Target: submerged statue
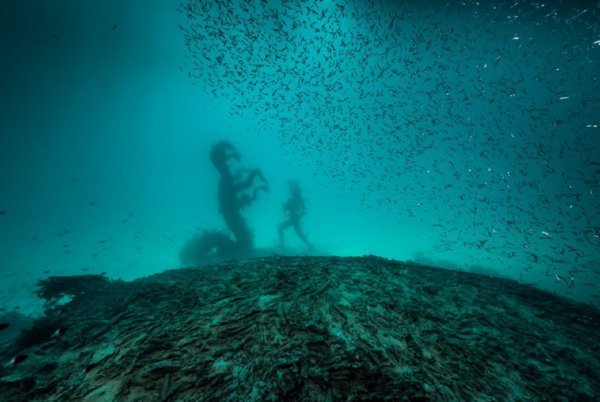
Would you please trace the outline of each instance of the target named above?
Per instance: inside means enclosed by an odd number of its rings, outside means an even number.
[[[284,247],[284,230],[292,226],[298,238],[309,247],[312,247],[301,227],[300,219],[306,214],[306,207],[299,185],[297,181],[289,181],[290,196],[286,203],[283,206],[283,211],[286,216],[286,220],[278,226],[280,246]]]
[[[226,141],[220,141],[211,148],[210,155],[210,160],[220,175],[218,189],[219,211],[223,217],[227,226],[233,237],[221,231],[206,231],[201,235],[190,240],[181,252],[181,258],[184,263],[190,263],[199,264],[234,258],[250,257],[253,251],[253,234],[241,213],[241,209],[250,205],[256,200],[261,191],[269,192],[268,184],[260,169],[239,169],[232,173],[230,167],[230,160],[240,161],[241,155],[231,143]],[[252,188],[256,179],[260,180],[262,184],[257,187]]]

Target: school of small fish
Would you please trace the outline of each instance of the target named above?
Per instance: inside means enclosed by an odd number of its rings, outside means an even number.
[[[554,278],[568,292],[581,285],[600,303],[600,203],[598,199],[600,164],[600,45],[600,8],[592,4],[588,9],[565,1],[545,2],[487,2],[349,1],[189,0],[180,6],[188,22],[181,26],[189,52],[188,73],[205,92],[232,105],[230,114],[258,120],[256,131],[276,132],[285,149],[306,156],[307,168],[333,178],[361,194],[365,208],[379,208],[397,215],[399,223],[413,218],[430,224],[439,252],[468,248],[482,250],[481,266],[492,260]]]

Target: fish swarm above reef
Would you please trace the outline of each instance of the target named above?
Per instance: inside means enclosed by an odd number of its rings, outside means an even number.
[[[172,270],[131,282],[111,281],[101,276],[87,276],[77,277],[53,277],[41,282],[39,294],[48,300],[45,322],[57,328],[53,335],[23,349],[4,352],[5,362],[18,355],[20,359],[2,367],[0,374],[0,396],[2,400],[173,400],[444,400],[591,400],[600,393],[600,354],[597,348],[600,314],[595,308],[575,304],[512,281],[371,257],[351,258],[325,257],[271,257],[225,263],[208,267]],[[67,304],[55,303],[65,292],[73,297]]]

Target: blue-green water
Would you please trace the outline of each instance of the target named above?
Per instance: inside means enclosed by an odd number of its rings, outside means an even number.
[[[33,295],[36,280],[52,275],[106,272],[110,277],[130,279],[180,266],[179,253],[188,238],[206,229],[226,230],[217,201],[218,176],[208,157],[212,145],[225,138],[234,144],[242,156],[240,166],[261,169],[271,189],[243,212],[259,249],[271,249],[278,245],[277,227],[284,219],[282,207],[288,196],[288,180],[298,180],[305,198],[307,213],[302,224],[317,253],[340,255],[373,254],[508,277],[593,304],[600,304],[600,130],[600,31],[598,2],[426,2],[384,2],[380,1],[256,2],[147,1],[64,2],[2,2],[0,10],[0,307],[30,313],[40,308]],[[306,252],[290,230],[285,236],[292,251]]]

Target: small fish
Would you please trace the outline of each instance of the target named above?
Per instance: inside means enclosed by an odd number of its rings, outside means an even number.
[[[112,31],[116,31],[118,27],[117,26],[116,24],[113,24],[111,29]]]
[[[18,364],[19,364],[28,358],[28,356],[24,354],[20,355],[19,355],[13,358],[7,363],[3,366],[6,368],[10,368],[15,366]]]
[[[56,40],[59,40],[60,38],[57,34],[50,32],[52,33],[49,33],[50,36]]]
[[[51,337],[53,338],[57,338],[61,336],[66,332],[67,328],[65,327],[60,327],[53,333]]]
[[[88,206],[95,206],[96,204],[96,202],[94,201],[90,201],[92,202],[89,202]]]
[[[7,329],[10,325],[11,324],[7,323],[2,322],[1,324],[0,322],[0,331],[3,330]]]
[[[2,216],[6,215],[6,212],[5,211],[1,211],[0,209],[0,216]]]

